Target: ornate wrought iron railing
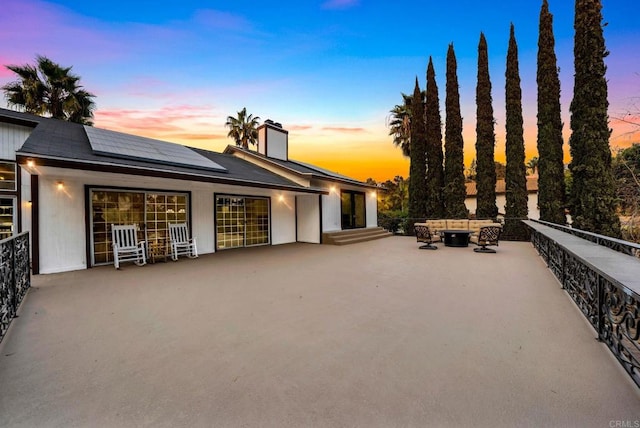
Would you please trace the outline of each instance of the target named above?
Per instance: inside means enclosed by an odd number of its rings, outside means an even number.
[[[30,271],[30,267],[29,232],[25,232],[0,241],[0,342],[9,328],[10,323],[16,315],[19,306],[31,284]]]
[[[635,243],[598,234],[566,226],[540,220],[530,220],[565,232],[566,232],[579,237],[622,253],[636,257],[640,257],[640,244]]]
[[[598,340],[605,343],[637,385],[640,386],[640,295],[619,280],[617,276],[624,277],[623,272],[605,271],[575,254],[570,245],[563,245],[536,228],[534,223],[530,223],[532,243],[553,273],[587,319],[597,332]],[[628,262],[624,259],[617,266],[632,262],[633,270],[639,270],[635,260],[630,258]],[[627,258],[626,254],[618,257]],[[573,233],[576,237],[581,235]]]

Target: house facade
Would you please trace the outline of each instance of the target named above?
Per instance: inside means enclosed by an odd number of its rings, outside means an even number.
[[[187,222],[192,236],[197,237],[199,254],[260,245],[274,245],[297,242],[322,243],[322,233],[350,228],[376,227],[377,200],[373,186],[312,166],[288,159],[288,133],[272,121],[260,126],[258,152],[253,152],[229,146],[224,154],[92,127],[0,109],[0,173],[4,172],[5,178],[0,184],[0,214],[7,213],[5,221],[0,224],[8,236],[29,229],[32,237],[32,269],[34,273],[49,273],[83,269],[113,262],[110,228],[114,224],[135,224],[138,228],[139,238],[151,243],[166,243],[169,223]]]
[[[540,215],[538,204],[538,176],[526,176],[526,183],[528,200],[527,204],[528,208],[528,218],[533,219],[539,219]],[[477,207],[477,191],[475,182],[468,182],[466,185],[466,192],[465,205],[471,214],[475,214]],[[499,215],[504,216],[506,201],[506,186],[504,178],[496,181],[496,205],[498,209]]]

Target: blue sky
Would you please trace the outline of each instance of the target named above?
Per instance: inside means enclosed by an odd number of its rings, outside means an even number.
[[[496,159],[504,159],[504,72],[510,23],[514,22],[519,51],[527,157],[536,156],[536,90],[535,83],[538,21],[541,1],[398,1],[336,0],[308,2],[225,2],[186,0],[175,2],[139,1],[3,0],[4,11],[0,17],[0,64],[21,64],[32,62],[36,54],[43,54],[63,65],[72,65],[85,87],[97,95],[96,126],[157,138],[220,151],[229,143],[224,126],[225,118],[246,106],[249,113],[281,122],[289,132],[291,156],[361,179],[373,177],[379,180],[408,174],[408,162],[392,145],[385,123],[390,109],[401,100],[400,92],[411,93],[416,75],[424,88],[426,64],[433,55],[444,120],[445,58],[448,45],[453,42],[457,56],[467,164],[475,155],[475,94],[478,38],[482,30],[487,38],[496,122]],[[610,55],[607,59],[610,97],[610,116],[638,121],[640,110],[640,58],[636,50],[640,43],[637,9],[630,0],[603,1],[605,36]],[[573,1],[550,0],[562,86],[562,103],[567,141],[569,134],[569,108],[573,79]],[[640,140],[638,129],[612,119],[612,146],[623,147]],[[0,84],[13,80],[11,72],[0,70]]]

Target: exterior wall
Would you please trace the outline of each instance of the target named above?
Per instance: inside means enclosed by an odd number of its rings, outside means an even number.
[[[540,215],[538,207],[538,198],[537,193],[528,193],[528,217],[531,219],[539,219]],[[498,208],[499,213],[504,214],[505,210],[506,201],[506,197],[503,193],[496,196],[496,204]],[[470,213],[475,213],[477,206],[477,201],[476,197],[467,197],[465,200],[465,204]]]
[[[290,194],[286,195],[282,194],[271,199],[271,243],[274,245],[296,242],[296,223],[295,200],[295,196]]]
[[[84,183],[78,180],[66,179],[62,190],[57,189],[57,179],[53,177],[45,177],[41,176],[39,182],[39,204],[40,208],[39,217],[40,222],[39,237],[40,273],[51,273],[82,269],[87,267],[86,251],[84,196]]]
[[[19,208],[22,218],[22,228],[19,232],[27,231],[31,231],[31,191],[30,174],[26,171],[20,168],[21,180],[21,188],[19,189],[21,193],[21,198],[22,202]]]
[[[377,195],[376,191],[368,191],[366,194],[366,223],[367,227],[378,227],[377,220]]]
[[[314,186],[327,189],[330,193],[322,196],[322,222],[323,232],[327,232],[338,231],[342,229],[341,216],[341,199],[340,194],[342,190],[353,190],[365,193],[366,227],[377,227],[377,196],[374,190],[361,187],[348,185],[342,185],[335,183],[317,180],[313,184]]]
[[[320,220],[319,199],[318,195],[300,195],[296,197],[297,217],[297,242],[320,243],[321,241]]]
[[[6,123],[0,123],[0,159],[11,160],[15,160],[16,158],[15,151],[22,147],[22,146],[32,131],[31,127],[24,126]]]
[[[271,243],[275,245],[296,242],[296,226],[295,193],[276,190],[157,178],[43,167],[39,169],[40,175],[39,183],[40,257],[40,273],[52,273],[72,270],[85,269],[88,265],[86,254],[87,241],[85,211],[86,207],[85,194],[85,185],[113,188],[185,192],[191,192],[191,227],[193,236],[197,238],[199,254],[213,253],[215,249],[214,194],[222,194],[269,197],[271,201]],[[57,184],[61,180],[64,184],[64,190],[57,189]],[[30,183],[30,176],[23,177],[23,182]],[[30,193],[24,201],[30,199]]]
[[[341,230],[341,208],[340,189],[337,187],[330,191],[329,195],[322,195],[322,231],[325,232],[337,231]]]

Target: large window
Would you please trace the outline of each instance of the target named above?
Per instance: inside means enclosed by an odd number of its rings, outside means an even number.
[[[5,239],[10,237],[14,234],[15,228],[14,216],[15,210],[15,205],[16,197],[2,197],[0,200],[0,239]]]
[[[216,197],[216,237],[217,249],[226,249],[269,244],[269,198],[262,198],[222,195]]]
[[[16,166],[15,162],[0,161],[0,190],[16,191]]]
[[[138,228],[138,239],[147,241],[147,246],[153,243],[166,244],[168,240],[168,223],[188,222],[188,194],[182,193],[150,192],[138,191],[96,190],[91,190],[91,196],[92,259],[93,265],[105,264],[113,262],[111,235],[111,224],[135,224]]]

